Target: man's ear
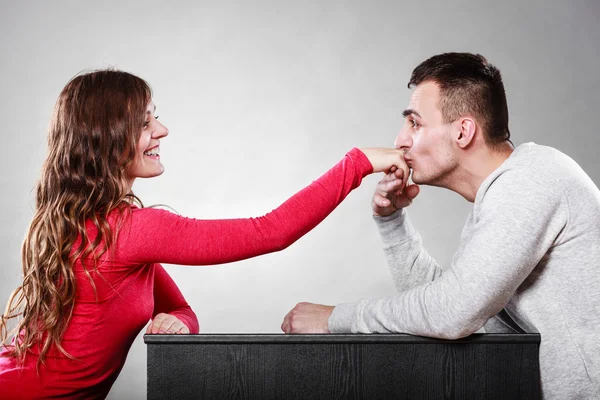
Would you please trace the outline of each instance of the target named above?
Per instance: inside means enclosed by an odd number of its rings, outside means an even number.
[[[474,141],[475,135],[477,129],[477,125],[473,119],[469,117],[462,117],[455,122],[456,124],[455,139],[458,146],[463,149],[467,147]]]

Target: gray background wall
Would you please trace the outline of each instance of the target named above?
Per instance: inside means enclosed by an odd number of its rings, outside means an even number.
[[[80,70],[114,66],[146,78],[154,88],[157,113],[172,133],[162,141],[161,156],[167,171],[159,178],[137,182],[134,189],[146,204],[166,203],[184,215],[207,219],[258,216],[271,210],[333,165],[353,146],[392,146],[411,92],[405,87],[412,69],[428,56],[447,51],[480,52],[501,69],[507,90],[514,144],[531,141],[556,147],[573,157],[598,185],[600,172],[597,155],[598,139],[600,11],[599,1],[404,1],[304,1],[300,2],[162,1],[0,1],[0,132],[3,150],[0,159],[0,274],[0,298],[4,301],[20,280],[20,246],[33,212],[32,191],[44,158],[46,129],[57,95],[67,81]],[[321,225],[284,252],[217,267],[167,267],[196,312],[203,332],[278,332],[283,316],[300,300],[330,304],[395,294],[370,211],[370,197],[379,176],[371,176]],[[410,210],[428,248],[442,265],[450,261],[470,205],[457,195],[441,189],[425,188]],[[131,350],[126,364],[109,398],[145,398],[145,348],[140,334]]]

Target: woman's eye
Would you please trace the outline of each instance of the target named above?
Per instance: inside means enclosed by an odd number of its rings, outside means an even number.
[[[146,120],[143,125],[143,127],[144,129],[148,127],[151,121],[152,120]],[[158,120],[159,116],[155,116],[154,119]]]

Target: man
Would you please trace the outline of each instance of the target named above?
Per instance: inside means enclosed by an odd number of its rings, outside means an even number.
[[[464,53],[448,53],[435,56],[423,62],[413,71],[409,84],[416,87],[404,115],[405,123],[395,142],[395,147],[405,150],[405,160],[412,173],[413,184],[403,188],[400,180],[406,172],[401,169],[390,172],[377,186],[372,203],[374,218],[383,240],[385,253],[399,293],[393,297],[333,306],[299,303],[285,318],[281,328],[285,333],[398,332],[449,339],[456,339],[472,334],[485,325],[495,331],[506,331],[513,327],[536,330],[541,333],[540,362],[543,395],[547,398],[600,398],[600,191],[582,169],[569,157],[552,148],[529,143],[513,148],[508,127],[508,109],[500,72],[482,56]],[[418,183],[454,190],[474,205],[463,231],[459,247],[449,267],[441,268],[422,246],[420,237],[411,224],[406,209],[419,193]]]

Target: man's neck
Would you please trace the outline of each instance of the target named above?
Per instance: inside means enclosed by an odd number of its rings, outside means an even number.
[[[503,163],[513,152],[514,148],[510,142],[505,141],[499,149],[492,150],[485,146],[474,149],[464,157],[451,182],[447,188],[456,192],[465,198],[468,202],[474,202],[479,188],[485,179]]]

